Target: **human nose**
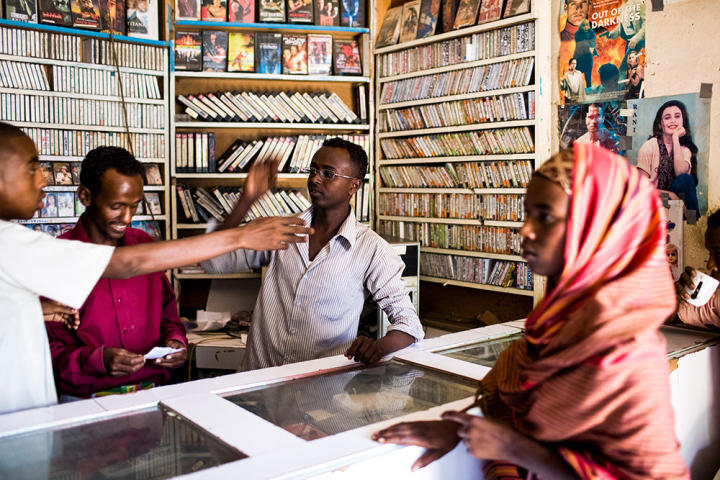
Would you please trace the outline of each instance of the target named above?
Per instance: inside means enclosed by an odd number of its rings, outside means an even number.
[[[718,254],[717,254],[712,253],[709,257],[706,267],[710,272],[718,270]]]
[[[523,240],[527,239],[530,240],[534,240],[536,235],[535,236],[534,228],[530,219],[526,219],[519,232]]]
[[[121,218],[122,222],[126,224],[130,224],[132,220],[133,214],[133,209],[129,207],[126,207],[122,209],[121,214]]]
[[[39,189],[43,189],[48,185],[46,177],[40,169],[35,170],[35,182]]]

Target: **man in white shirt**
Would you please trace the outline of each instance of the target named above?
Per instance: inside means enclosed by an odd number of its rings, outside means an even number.
[[[152,243],[119,248],[56,239],[9,221],[16,219],[29,219],[42,207],[43,189],[47,184],[40,167],[36,148],[32,140],[16,127],[0,121],[0,366],[0,384],[3,390],[0,400],[0,414],[57,403],[51,360],[39,297],[43,296],[77,309],[81,306],[99,278],[123,278],[176,268],[240,248],[287,248],[289,244],[306,240],[293,234],[309,234],[311,229],[299,226],[297,219],[277,218],[250,223],[245,227],[177,241]]]
[[[410,345],[425,335],[401,276],[404,269],[403,262],[387,242],[369,228],[357,222],[349,203],[353,195],[361,188],[367,168],[367,156],[359,145],[336,138],[326,141],[315,155],[309,168],[308,189],[313,205],[299,216],[315,229],[307,244],[295,245],[282,252],[263,254],[240,249],[202,263],[206,271],[217,273],[232,273],[267,265],[268,269],[256,304],[246,352],[239,369],[244,371],[281,365],[340,354],[364,363],[373,363],[390,353]],[[267,163],[251,170],[242,199],[220,228],[232,228],[241,222],[252,203],[272,185],[277,166]],[[357,335],[359,317],[368,293],[387,314],[392,324],[386,336],[376,341]]]

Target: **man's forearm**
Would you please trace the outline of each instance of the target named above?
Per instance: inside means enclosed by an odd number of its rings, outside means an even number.
[[[196,263],[228,252],[237,248],[242,248],[239,232],[230,230],[165,242],[150,243],[116,248],[102,276],[104,278],[127,278],[180,267],[186,265]]]
[[[391,330],[383,337],[377,341],[377,346],[383,356],[387,355],[411,345],[415,342],[415,338],[413,336],[398,330]]]

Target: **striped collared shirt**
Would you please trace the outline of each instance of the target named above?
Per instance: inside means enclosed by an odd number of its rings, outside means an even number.
[[[369,228],[357,222],[352,210],[338,232],[318,253],[313,261],[309,260],[308,243],[291,244],[287,250],[260,252],[249,250],[236,250],[202,263],[202,267],[209,273],[231,273],[269,266],[256,303],[246,352],[239,371],[245,371],[343,354],[357,337],[358,325],[365,298],[370,294],[380,308],[388,315],[391,325],[388,330],[399,330],[419,340],[425,335],[401,275],[405,266],[399,256],[387,242]],[[310,226],[312,218],[312,207],[299,215]]]

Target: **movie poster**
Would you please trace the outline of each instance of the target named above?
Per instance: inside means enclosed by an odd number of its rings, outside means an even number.
[[[633,113],[628,118],[628,128],[627,135],[632,137],[632,148],[627,151],[625,156],[630,163],[647,172],[651,180],[661,192],[666,192],[671,200],[683,199],[686,210],[699,210],[698,216],[707,214],[708,206],[707,202],[709,149],[710,99],[701,98],[697,93],[671,96],[646,98],[627,102],[627,108]],[[682,158],[686,163],[685,172],[679,174],[673,163],[677,151],[682,152]]]
[[[621,155],[626,154],[620,143],[620,138],[626,135],[627,127],[627,119],[623,116],[626,112],[622,111],[622,102],[610,102],[606,103],[600,103],[559,106],[560,136],[560,148],[567,148],[575,142],[586,143],[591,143]]]
[[[642,98],[643,92],[645,53],[645,27],[646,9],[645,0],[562,0],[560,21],[561,41],[559,64],[561,103],[575,103],[610,102],[625,99]]]

